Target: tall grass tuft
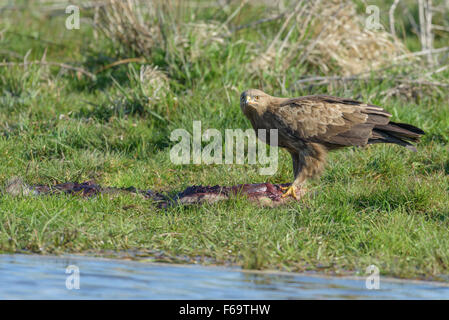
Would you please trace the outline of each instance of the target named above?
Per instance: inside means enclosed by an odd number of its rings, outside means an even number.
[[[164,40],[161,27],[161,21],[156,7],[152,1],[126,0],[127,1],[115,0],[111,0],[108,5],[101,7],[99,14],[99,18],[96,26],[110,39],[115,43],[121,44],[124,48],[145,57],[150,56],[154,49],[161,45]]]
[[[319,71],[323,74],[331,74],[350,75],[357,74],[378,68],[390,62],[395,57],[405,54],[407,50],[403,43],[384,30],[371,30],[362,17],[357,14],[356,7],[353,2],[340,0],[324,1],[309,1],[301,0],[295,3],[288,14],[282,19],[277,35],[264,46],[260,47],[260,51],[250,65],[252,70],[268,70],[268,66],[277,65],[277,72],[283,72],[293,66],[303,65],[310,71]]]

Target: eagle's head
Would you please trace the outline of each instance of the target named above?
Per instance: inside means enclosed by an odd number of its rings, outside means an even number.
[[[249,108],[254,109],[261,111],[265,109],[270,101],[270,96],[262,91],[257,89],[250,89],[245,91],[241,94],[240,101],[240,105],[243,112]]]

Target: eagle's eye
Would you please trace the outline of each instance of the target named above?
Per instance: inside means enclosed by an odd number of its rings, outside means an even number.
[[[255,100],[258,101],[259,100],[259,96],[255,96]]]

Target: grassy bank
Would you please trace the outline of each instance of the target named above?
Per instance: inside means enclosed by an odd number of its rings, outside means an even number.
[[[2,195],[0,203],[0,251],[50,254],[137,250],[163,253],[164,259],[175,262],[177,257],[215,263],[233,263],[248,268],[270,268],[296,271],[313,270],[342,273],[363,273],[368,265],[376,264],[382,274],[401,277],[436,277],[449,273],[449,118],[448,87],[421,84],[410,86],[396,81],[410,74],[424,74],[433,69],[415,63],[368,75],[366,79],[339,84],[294,87],[295,80],[309,76],[345,75],[345,67],[330,58],[306,59],[300,65],[290,49],[272,63],[254,64],[275,38],[285,19],[237,29],[265,16],[262,5],[250,4],[240,7],[195,6],[178,10],[175,2],[163,9],[166,24],[158,21],[160,36],[151,50],[129,46],[91,25],[95,15],[94,9],[82,9],[80,30],[69,30],[64,27],[67,15],[63,11],[45,10],[45,6],[27,7],[27,1],[18,1],[17,8],[0,11],[0,60],[9,64],[0,67],[0,183],[5,184],[12,176],[21,176],[27,184],[50,184],[93,179],[101,185],[167,191],[179,191],[190,185],[230,185],[261,182],[284,183],[292,180],[291,161],[287,152],[280,151],[278,173],[269,177],[258,175],[258,165],[173,165],[170,160],[170,132],[180,127],[192,131],[192,121],[201,119],[203,128],[230,129],[251,127],[239,109],[239,93],[255,86],[280,97],[324,93],[360,99],[380,105],[393,114],[393,121],[412,123],[427,132],[415,153],[396,146],[378,145],[363,149],[347,149],[331,154],[326,171],[320,180],[311,182],[309,195],[300,203],[292,203],[275,209],[261,208],[241,198],[210,205],[159,209],[144,199],[125,196],[82,199],[72,196],[16,197]],[[404,41],[410,51],[419,48],[419,42],[404,21]],[[187,23],[181,43],[172,31],[172,21]],[[431,80],[440,83],[449,82],[449,69],[433,74]],[[435,46],[440,47],[449,39],[442,34],[435,38]],[[65,68],[48,62],[64,63],[87,72]],[[23,61],[41,61],[22,66]],[[287,68],[281,61],[291,61]]]

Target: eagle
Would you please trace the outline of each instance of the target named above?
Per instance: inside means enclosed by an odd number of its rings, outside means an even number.
[[[306,180],[320,175],[324,168],[327,152],[351,146],[363,147],[369,144],[386,143],[397,144],[416,152],[415,146],[410,142],[418,142],[425,131],[410,124],[398,123],[390,121],[391,114],[381,107],[346,98],[342,98],[326,95],[313,95],[294,98],[284,98],[271,96],[258,89],[248,89],[241,94],[240,103],[241,110],[251,123],[257,135],[259,129],[278,129],[278,146],[284,148],[291,154],[293,165],[294,182],[289,186],[284,188],[285,192],[282,197],[291,196],[298,200],[298,191],[303,193]],[[268,137],[264,142],[270,144]]]

